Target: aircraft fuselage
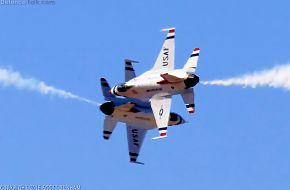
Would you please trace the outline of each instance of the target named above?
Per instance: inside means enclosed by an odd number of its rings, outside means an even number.
[[[167,95],[173,95],[180,94],[184,93],[185,90],[194,86],[199,82],[199,77],[195,75],[191,76],[190,76],[179,82],[168,82],[163,79],[160,75],[161,74],[146,74],[145,72],[145,74],[131,80],[123,84],[119,85],[116,86],[111,89],[111,92],[116,95],[134,98],[137,98],[143,100],[147,100],[149,99],[156,94],[164,93],[165,97]]]
[[[120,122],[124,123],[131,126],[135,126],[144,129],[152,129],[157,127],[156,124],[155,118],[150,107],[146,107],[137,105],[137,104],[130,110],[125,110],[119,109],[117,108],[125,103],[120,101],[111,101],[103,103],[100,107],[100,110],[105,114]],[[185,122],[183,118],[179,115],[175,113],[171,112],[169,117],[168,126],[183,124]],[[127,104],[129,102],[127,99]],[[126,100],[126,99],[123,99],[123,101]]]

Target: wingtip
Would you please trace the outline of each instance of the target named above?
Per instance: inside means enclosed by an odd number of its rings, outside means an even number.
[[[166,138],[168,136],[166,135],[162,136],[153,137],[152,140],[156,140]]]
[[[193,114],[195,111],[195,107],[193,105],[192,107],[188,107],[187,110],[189,114]]]
[[[165,32],[174,33],[175,32],[175,28],[173,27],[169,28],[167,28],[161,29],[161,32]]]
[[[139,63],[139,61],[128,59],[123,60],[126,62],[136,63]]]
[[[138,164],[141,165],[145,165],[145,163],[137,161],[130,161],[130,163]]]

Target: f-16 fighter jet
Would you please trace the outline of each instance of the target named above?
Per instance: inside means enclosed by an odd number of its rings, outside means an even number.
[[[110,87],[106,80],[103,78],[101,78],[102,91],[105,98],[106,102],[100,105],[100,110],[105,114],[103,135],[104,139],[108,140],[117,124],[119,122],[125,123],[127,127],[127,135],[129,151],[130,161],[134,163],[142,163],[137,161],[138,156],[147,130],[157,128],[155,119],[150,106],[150,102],[145,102],[132,98],[121,98],[109,93]],[[179,115],[175,113],[170,113],[166,125],[170,126],[175,125],[179,125],[185,123],[185,120]],[[134,69],[130,67],[130,71],[126,68],[126,78],[133,73],[130,72]],[[130,64],[131,66],[131,62],[127,60],[126,63],[128,69]]]
[[[159,136],[152,139],[156,139],[167,137],[167,126],[171,104],[171,96],[174,95],[180,94],[182,97],[186,107],[189,113],[193,113],[195,110],[193,87],[199,82],[199,77],[195,74],[200,50],[199,48],[195,48],[183,68],[174,70],[174,63],[175,43],[174,39],[175,35],[175,28],[162,29],[162,31],[167,31],[167,36],[160,51],[160,52],[152,69],[137,77],[135,75],[134,70],[132,70],[130,65],[126,68],[128,73],[132,72],[130,75],[128,74],[127,82],[113,87],[110,91],[111,94],[139,99],[143,101],[150,101],[151,106],[159,131]]]

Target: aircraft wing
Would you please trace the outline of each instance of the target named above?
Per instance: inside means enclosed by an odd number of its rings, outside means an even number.
[[[171,100],[171,96],[163,94],[158,94],[154,96],[153,96],[150,101],[152,110],[154,115],[159,132],[159,136],[158,137],[154,137],[153,139],[157,139],[167,137],[167,130],[168,122],[170,114]]]
[[[135,71],[132,65],[132,63],[138,63],[137,61],[129,60],[130,59],[125,59],[125,82],[126,82],[136,77]]]
[[[143,164],[143,163],[137,161],[137,159],[139,155],[140,150],[142,146],[144,138],[145,138],[146,132],[148,130],[144,129],[137,128],[133,126],[127,125],[127,133],[128,145],[130,160],[130,162],[136,163]]]
[[[155,64],[151,70],[152,71],[156,71],[160,70],[160,72],[162,72],[172,70],[174,69],[174,63],[175,45],[175,39],[174,41],[175,33],[175,28],[167,28],[169,29],[164,29],[160,31],[169,31],[158,56],[156,60]]]

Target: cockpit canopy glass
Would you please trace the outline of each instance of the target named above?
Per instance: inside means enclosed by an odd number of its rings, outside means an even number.
[[[117,85],[117,91],[120,92],[125,92],[129,89],[133,87],[132,85],[127,85],[124,83],[120,83],[122,84]]]

